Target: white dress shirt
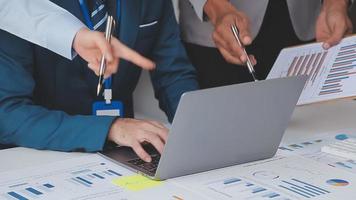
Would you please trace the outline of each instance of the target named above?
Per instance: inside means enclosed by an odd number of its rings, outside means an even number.
[[[81,28],[85,26],[80,20],[67,11],[48,0],[0,0],[0,28],[21,38],[48,49],[66,58],[71,59],[74,57],[72,48],[72,44],[76,34]]]

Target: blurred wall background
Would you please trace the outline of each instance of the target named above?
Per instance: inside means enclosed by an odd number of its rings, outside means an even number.
[[[134,104],[136,115],[136,117],[141,118],[149,118],[157,120],[162,122],[167,123],[167,120],[165,114],[159,109],[157,100],[154,97],[153,91],[148,72],[144,71],[143,71],[138,85],[135,92],[134,93]],[[350,9],[350,15],[353,21],[354,26],[355,28],[354,33],[356,29],[356,2],[354,7]],[[177,4],[178,0],[173,0],[174,5],[177,11]],[[178,15],[178,12],[175,13]]]

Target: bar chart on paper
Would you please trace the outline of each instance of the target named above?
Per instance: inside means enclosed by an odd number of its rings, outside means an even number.
[[[306,158],[311,159],[317,162],[352,173],[356,175],[356,160],[349,159],[322,152],[321,149],[323,146],[328,145],[333,143],[351,138],[356,138],[356,130],[349,130],[345,129],[347,130],[343,130],[327,133],[323,133],[319,135],[314,136],[310,138],[305,138],[300,141],[294,141],[291,143],[282,143],[279,149],[279,153],[292,154],[297,154]]]
[[[248,181],[240,178],[232,177],[222,180],[214,181],[207,184],[206,187],[213,191],[223,195],[229,198],[249,199],[253,200],[273,199],[284,200],[288,200],[290,199],[279,192],[264,186],[259,185],[252,181]]]
[[[249,164],[229,172],[230,176],[226,175],[219,178],[213,179],[209,177],[219,177],[211,175],[205,179],[199,178],[200,183],[198,183],[196,189],[210,196],[214,199],[219,199],[264,200],[268,199],[279,200],[291,200],[314,199],[352,199],[356,198],[356,193],[354,193],[354,182],[356,177],[342,171],[305,159],[295,156],[284,157]],[[236,176],[231,176],[233,172]]]
[[[93,199],[125,199],[126,194],[123,189],[111,184],[111,181],[124,175],[133,174],[127,170],[119,167],[107,161],[99,156],[91,156],[88,157],[66,162],[58,162],[58,164],[52,165],[42,169],[35,168],[30,171],[23,170],[23,171],[16,172],[17,177],[14,177],[13,174],[2,174],[0,181],[0,199],[13,200],[67,199],[76,199],[80,200]]]
[[[310,44],[297,47],[289,48],[282,50],[275,63],[267,79],[302,75],[308,75],[309,78],[306,84],[298,103],[298,105],[341,98],[356,96],[356,36],[346,38],[338,45],[328,50],[323,50],[321,43]]]

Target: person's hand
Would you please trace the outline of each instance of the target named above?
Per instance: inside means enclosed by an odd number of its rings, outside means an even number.
[[[112,125],[108,135],[108,140],[112,141],[119,145],[124,146],[131,147],[139,157],[143,160],[147,162],[151,162],[151,158],[149,154],[145,151],[141,145],[142,143],[146,142],[150,143],[156,148],[158,152],[163,153],[164,144],[166,143],[168,135],[168,129],[162,124],[158,122],[147,120],[139,120],[127,118],[122,118],[124,119],[119,118]]]
[[[129,61],[144,69],[150,70],[155,68],[155,64],[151,61],[123,44],[113,36],[111,40],[111,45],[107,42],[105,38],[104,33],[96,31],[92,31],[86,28],[81,28],[78,32],[75,37],[73,44],[74,49],[83,59],[87,61],[90,69],[94,71],[97,75],[99,74],[100,62],[102,55],[105,55],[106,61],[106,65],[105,78],[118,71],[118,67],[119,59],[121,58]]]
[[[324,0],[320,15],[319,16],[316,23],[316,38],[318,42],[323,42],[323,49],[327,49],[339,43],[342,38],[347,34],[352,34],[352,24],[350,19],[349,19],[347,10],[348,6],[348,0]]]
[[[216,45],[220,52],[227,62],[240,65],[245,65],[247,61],[247,58],[244,53],[242,48],[240,47],[233,34],[231,29],[231,25],[236,25],[239,31],[239,35],[242,42],[244,46],[250,45],[252,41],[250,30],[250,26],[248,17],[244,13],[239,11],[227,0],[208,0],[204,7],[205,12],[214,26],[214,31],[212,37]],[[254,65],[256,64],[256,60],[253,55],[249,56]]]

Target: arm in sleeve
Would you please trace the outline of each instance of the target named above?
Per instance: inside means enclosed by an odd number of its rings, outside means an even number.
[[[30,0],[0,0],[0,29],[4,30],[21,38],[48,49],[66,58],[70,59],[74,58],[75,54],[72,49],[72,44],[76,34],[81,28],[85,26],[80,20],[67,11],[48,0],[36,0],[38,1]]]
[[[92,152],[101,150],[103,148],[109,129],[114,118],[110,117],[85,116],[81,115],[69,115],[64,112],[56,110],[50,110],[40,105],[37,105],[33,100],[33,93],[35,86],[33,70],[34,61],[33,56],[33,45],[25,41],[0,30],[0,131],[0,144],[8,144],[39,149],[46,149],[62,151],[85,151]]]
[[[189,0],[193,7],[197,15],[202,22],[204,18],[204,6],[207,1],[208,0]]]
[[[152,54],[152,58],[156,63],[156,70],[151,72],[151,76],[156,98],[158,98],[160,107],[166,114],[169,120],[172,121],[181,96],[185,92],[198,89],[196,73],[187,56],[179,35],[180,33],[175,17],[173,7],[171,1],[164,1],[165,3],[163,16],[161,17],[162,21],[160,22],[160,30],[158,38]]]

